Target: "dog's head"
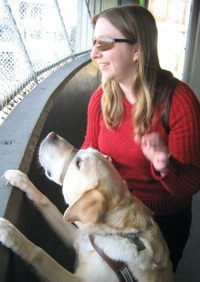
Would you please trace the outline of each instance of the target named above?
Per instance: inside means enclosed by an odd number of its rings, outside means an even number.
[[[55,133],[56,132],[50,132],[42,142],[39,149],[39,159],[40,165],[44,168],[45,174],[49,179],[60,185],[64,185],[63,184],[64,177],[69,165],[77,152],[77,150],[68,142],[60,136]]]
[[[71,163],[65,176],[63,187],[63,194],[65,199],[69,206],[65,213],[64,218],[67,221],[79,221],[83,223],[92,224],[99,222],[120,204],[123,200],[124,196],[129,194],[128,190],[126,186],[112,164],[99,152],[89,147],[88,149],[79,151],[74,158]]]
[[[63,185],[63,194],[66,202],[69,206],[64,215],[64,219],[67,221],[77,221],[88,224],[93,224],[99,221],[112,210],[114,210],[119,204],[123,202],[123,198],[129,196],[129,191],[114,167],[100,152],[91,148],[89,149],[76,151],[72,145],[55,133],[50,133],[41,144],[39,152],[39,160],[42,166],[44,167],[47,177],[55,182]]]

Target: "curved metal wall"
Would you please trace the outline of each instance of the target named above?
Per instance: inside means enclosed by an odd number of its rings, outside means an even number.
[[[58,186],[46,178],[38,166],[37,154],[39,143],[48,132],[55,131],[67,139],[78,148],[83,141],[86,125],[87,105],[90,97],[95,88],[99,87],[100,79],[98,71],[91,62],[89,54],[76,60],[54,73],[39,85],[27,96],[23,100],[13,111],[5,121],[0,128],[0,153],[1,157],[0,170],[1,176],[8,169],[19,169],[27,174],[36,186],[63,212],[66,206]],[[73,251],[66,248],[47,225],[39,213],[22,192],[15,188],[5,186],[5,181],[1,180],[0,216],[8,219],[12,222],[32,241],[44,249],[65,267],[72,270],[74,256]],[[0,281],[16,281],[37,281],[36,277],[26,266],[20,259],[4,247],[0,246]]]

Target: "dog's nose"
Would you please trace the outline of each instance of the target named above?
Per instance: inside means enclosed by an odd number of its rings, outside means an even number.
[[[50,140],[56,139],[57,135],[55,132],[51,132],[47,135],[47,139]]]

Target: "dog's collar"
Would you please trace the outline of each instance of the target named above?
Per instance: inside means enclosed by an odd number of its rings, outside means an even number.
[[[66,162],[64,166],[63,171],[60,177],[60,181],[63,185],[64,178],[68,168],[70,164],[74,158],[78,150],[74,148],[71,153],[69,158],[66,158]]]
[[[104,234],[97,234],[95,235],[103,236],[118,237],[126,238],[127,239],[132,243],[136,245],[137,249],[137,251],[141,251],[145,249],[146,249],[146,248],[143,242],[140,238],[139,236],[140,236],[142,232],[139,232],[135,233],[118,233],[114,234],[110,233]]]

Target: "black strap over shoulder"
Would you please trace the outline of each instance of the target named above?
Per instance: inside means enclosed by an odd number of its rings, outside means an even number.
[[[172,81],[168,92],[165,98],[164,106],[163,123],[165,130],[167,133],[168,135],[170,132],[169,119],[170,107],[172,99],[173,94],[177,85],[179,81],[180,80],[174,77],[172,77]]]
[[[174,77],[172,73],[166,70],[162,70],[158,75],[157,82],[157,87],[161,87],[162,88],[163,79],[165,80],[166,78],[167,82],[167,87],[165,88],[166,94],[164,100],[164,106],[163,121],[163,125],[167,134],[171,133],[170,132],[169,120],[170,108],[171,103],[173,94],[177,85],[179,81],[180,80],[175,77]],[[100,112],[102,112],[102,106],[100,103]]]

